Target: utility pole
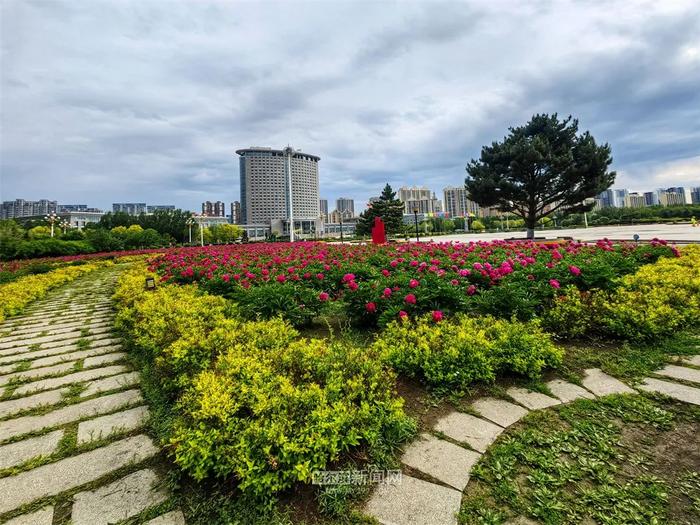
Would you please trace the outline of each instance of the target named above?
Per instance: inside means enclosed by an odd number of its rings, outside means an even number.
[[[287,175],[287,187],[288,209],[290,242],[294,242],[294,230],[293,207],[292,180],[292,158],[295,150],[288,145],[283,151],[285,156]]]

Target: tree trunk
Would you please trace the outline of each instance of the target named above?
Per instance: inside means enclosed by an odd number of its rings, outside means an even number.
[[[535,232],[534,228],[527,228],[527,239],[533,239],[535,235]]]

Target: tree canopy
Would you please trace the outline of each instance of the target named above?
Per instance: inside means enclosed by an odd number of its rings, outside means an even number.
[[[562,120],[555,114],[535,114],[525,126],[509,128],[509,133],[503,140],[482,148],[480,159],[471,161],[466,168],[468,175],[465,181],[465,186],[471,199],[481,206],[496,207],[503,212],[509,212],[522,217],[528,230],[528,238],[534,237],[534,227],[541,218],[558,211],[579,212],[592,210],[593,204],[584,202],[610,187],[615,180],[616,172],[607,170],[612,162],[611,149],[607,143],[599,146],[588,131],[578,135],[578,121],[570,116]]]
[[[370,234],[374,224],[375,217],[380,217],[385,225],[385,230],[387,234],[401,233],[403,226],[403,218],[404,206],[403,202],[396,198],[396,193],[392,190],[391,186],[387,183],[382,192],[379,199],[371,204],[369,208],[360,214],[356,229],[357,233],[361,235],[366,235]]]

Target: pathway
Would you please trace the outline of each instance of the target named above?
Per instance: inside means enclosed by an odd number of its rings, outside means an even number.
[[[618,393],[636,393],[634,389],[597,369],[588,369],[582,382],[583,387],[557,379],[546,383],[554,397],[514,387],[506,391],[511,401],[493,398],[480,398],[470,406],[475,415],[455,411],[442,418],[434,425],[432,433],[424,433],[406,448],[402,457],[403,475],[399,483],[378,485],[363,510],[384,525],[456,525],[463,492],[469,480],[470,472],[486,450],[506,428],[517,422],[531,411],[571,402],[579,398],[592,398]],[[681,366],[668,365],[649,378],[644,379],[636,388],[646,391],[661,393],[684,402],[700,405],[700,355],[685,359]],[[419,473],[420,479],[411,473]]]
[[[117,274],[112,269],[95,272],[52,292],[44,299],[35,303],[20,317],[10,318],[0,325],[0,522],[15,525],[87,525],[114,524],[129,519],[129,523],[147,523],[153,525],[184,525],[183,513],[173,508],[170,494],[162,480],[157,446],[143,431],[149,415],[138,387],[139,375],[130,368],[118,337],[112,334],[113,314],[110,298]]]

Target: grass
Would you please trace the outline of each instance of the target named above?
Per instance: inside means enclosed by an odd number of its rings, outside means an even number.
[[[556,409],[534,412],[496,442],[472,472],[473,480],[468,487],[459,516],[460,524],[500,524],[520,516],[546,524],[590,523],[621,524],[684,523],[696,523],[700,518],[700,475],[700,452],[692,442],[700,428],[700,410],[656,397],[618,395],[596,400],[580,400]],[[676,443],[680,446],[664,447],[666,443]],[[682,444],[689,437],[691,442]]]

